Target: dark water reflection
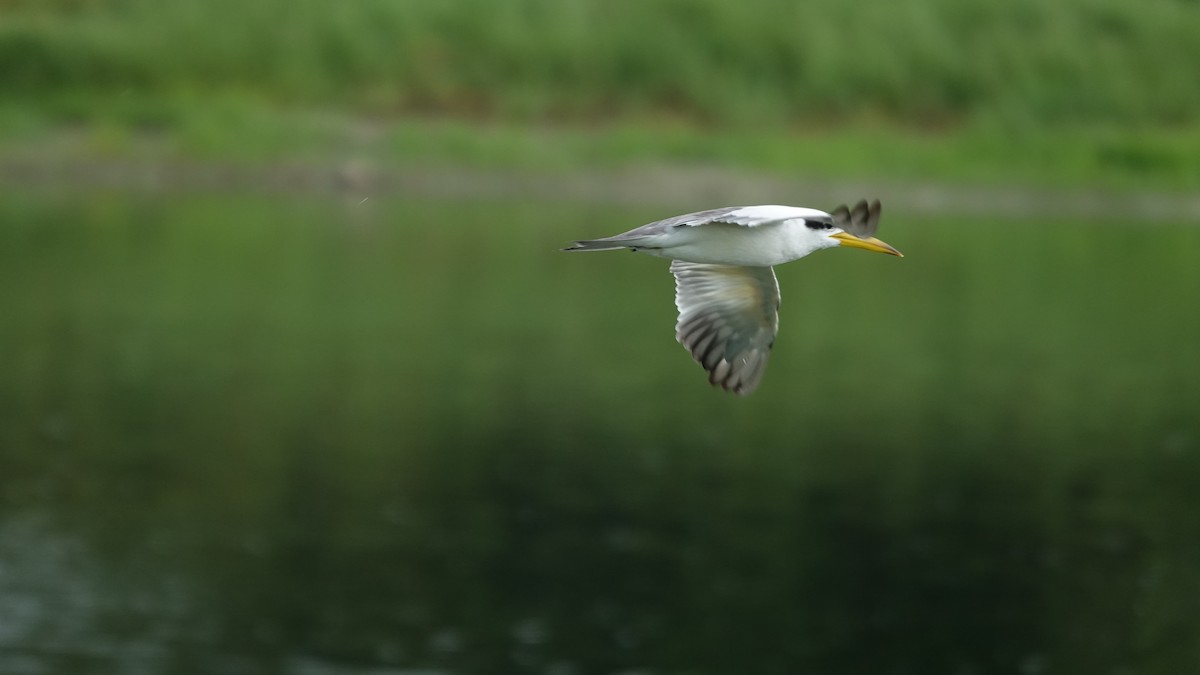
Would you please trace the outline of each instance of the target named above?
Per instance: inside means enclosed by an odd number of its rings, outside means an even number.
[[[1182,673],[1200,669],[1200,315],[1200,230],[1167,224],[887,222],[887,238],[910,255],[903,261],[836,250],[783,270],[783,331],[762,389],[746,401],[713,392],[671,337],[671,282],[661,262],[628,255],[565,256],[553,249],[578,235],[608,233],[663,213],[550,204],[340,203],[201,196],[155,200],[103,194],[83,199],[10,197],[0,211],[0,673],[407,673]]]

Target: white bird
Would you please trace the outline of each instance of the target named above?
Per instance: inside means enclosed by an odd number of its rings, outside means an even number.
[[[899,251],[874,237],[881,214],[881,202],[861,200],[851,209],[843,205],[829,213],[809,208],[775,205],[728,207],[690,213],[654,222],[608,238],[578,241],[563,251],[586,251],[627,249],[673,260],[670,268],[676,280],[676,305],[679,312],[675,337],[709,373],[709,383],[740,395],[750,394],[759,384],[778,330],[779,290],[773,266],[799,259],[821,249],[845,246],[901,256]]]

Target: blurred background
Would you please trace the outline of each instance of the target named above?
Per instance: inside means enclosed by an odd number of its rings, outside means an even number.
[[[1200,4],[1192,0],[812,0],[808,2],[708,0],[1,0],[0,13],[0,674],[125,673],[344,675],[835,673],[910,675],[1200,673]],[[622,254],[565,255],[557,247],[684,212],[732,204],[779,203],[828,208],[863,196],[884,200],[883,239],[907,253],[904,260],[836,250],[778,269],[785,311],[763,387],[746,400],[715,391],[674,338],[673,282],[662,260]]]

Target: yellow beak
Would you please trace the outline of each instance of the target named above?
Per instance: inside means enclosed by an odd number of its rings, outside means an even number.
[[[839,232],[829,236],[838,240],[841,246],[857,248],[903,257],[903,254],[888,244],[880,240],[873,237],[860,238],[845,232]]]

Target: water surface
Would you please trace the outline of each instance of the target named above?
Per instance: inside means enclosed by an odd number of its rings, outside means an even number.
[[[1200,247],[1200,229],[1187,224],[920,220],[889,213],[882,236],[908,254],[905,260],[836,249],[778,270],[784,296],[781,334],[760,391],[744,400],[713,390],[673,337],[672,281],[663,261],[625,254],[562,255],[555,249],[576,237],[610,234],[669,214],[659,209],[549,203],[334,199],[209,194],[4,195],[0,214],[0,673],[549,673],[1182,673],[1200,668]]]

